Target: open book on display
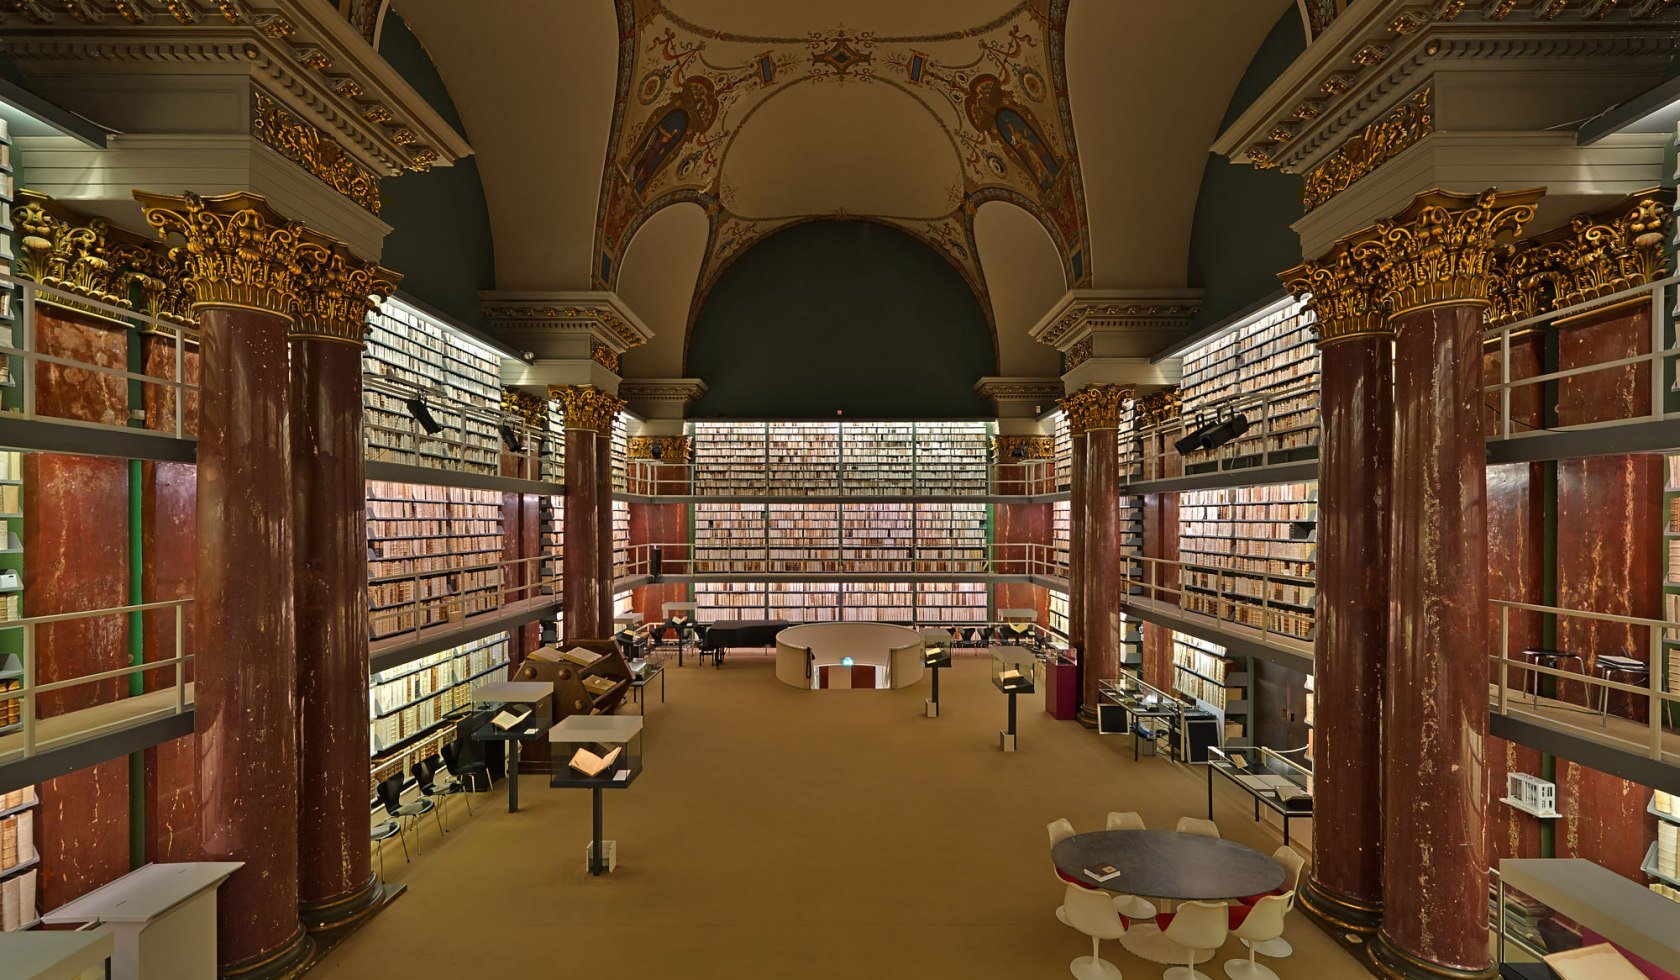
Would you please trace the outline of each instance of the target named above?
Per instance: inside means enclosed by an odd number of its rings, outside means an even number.
[[[578,748],[569,761],[568,766],[587,777],[597,777],[609,768],[622,752],[622,745],[614,748],[603,756],[598,755],[586,748]]]
[[[531,716],[531,711],[528,709],[521,712],[505,710],[492,717],[491,724],[499,730],[506,731],[521,726]]]

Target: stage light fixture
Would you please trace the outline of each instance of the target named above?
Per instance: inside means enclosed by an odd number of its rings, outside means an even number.
[[[415,397],[404,402],[412,418],[417,421],[428,435],[433,435],[441,431],[443,427],[437,422],[425,402],[423,397]]]

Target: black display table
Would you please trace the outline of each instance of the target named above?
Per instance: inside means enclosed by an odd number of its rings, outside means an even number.
[[[950,652],[941,649],[936,651],[931,651],[923,657],[924,666],[931,672],[931,698],[925,700],[925,713],[928,718],[938,718],[940,706],[939,699],[939,671],[943,668],[949,668],[952,662]]]
[[[1000,749],[1005,752],[1015,752],[1017,747],[1016,729],[1017,725],[1017,695],[1034,693],[1035,688],[1031,682],[1021,683],[1006,683],[994,676],[993,681],[994,686],[1007,695],[1007,728],[999,733]]]
[[[1209,751],[1207,802],[1207,818],[1213,820],[1213,777],[1216,770],[1254,799],[1254,821],[1260,821],[1260,808],[1264,806],[1280,815],[1283,825],[1285,845],[1290,844],[1290,820],[1302,818],[1312,819],[1312,796],[1299,797],[1289,803],[1283,803],[1275,789],[1267,789],[1261,782],[1283,780],[1303,791],[1307,789],[1305,776],[1284,766],[1267,762],[1264,753],[1258,748],[1225,748],[1214,746]],[[1238,767],[1233,756],[1242,756],[1245,765]]]
[[[522,742],[538,740],[545,733],[546,725],[534,715],[522,726],[506,730],[497,729],[491,722],[486,724],[473,733],[473,740],[478,741]],[[520,753],[516,747],[509,755],[508,813],[518,812],[519,778],[519,763]]]

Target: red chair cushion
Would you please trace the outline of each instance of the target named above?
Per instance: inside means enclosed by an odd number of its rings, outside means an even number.
[[[1232,930],[1239,928],[1254,909],[1253,905],[1239,904],[1233,904],[1228,907],[1228,928]]]
[[[1064,881],[1089,890],[1097,890],[1095,886],[1068,875],[1057,868],[1055,873]]]
[[[1177,914],[1173,912],[1165,912],[1156,914],[1155,921],[1159,929],[1163,932],[1168,928]]]

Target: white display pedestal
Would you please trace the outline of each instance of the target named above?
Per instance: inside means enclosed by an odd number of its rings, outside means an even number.
[[[222,881],[243,866],[242,862],[148,864],[45,915],[43,921],[50,924],[97,922],[111,927],[115,943],[111,973],[113,980],[213,980],[216,976],[216,890]]]
[[[14,980],[68,980],[85,976],[104,978],[106,961],[113,955],[114,943],[112,930],[108,926],[84,931],[67,932],[55,931],[29,931],[0,933],[0,964],[4,964],[5,976]]]

